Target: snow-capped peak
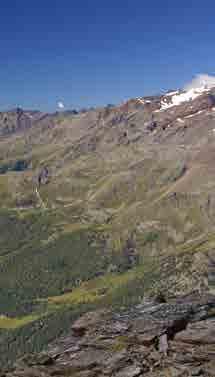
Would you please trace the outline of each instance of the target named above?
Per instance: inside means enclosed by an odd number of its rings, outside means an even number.
[[[165,110],[171,107],[179,105],[182,103],[193,100],[205,92],[209,92],[211,88],[215,87],[215,78],[214,76],[210,76],[206,74],[200,74],[195,77],[192,81],[185,86],[183,91],[179,91],[179,90],[166,93],[161,102],[161,109],[159,110]]]
[[[165,96],[171,96],[175,95],[179,93],[179,90],[175,90],[177,91],[171,91],[166,93]]]
[[[210,90],[207,86],[208,85],[205,85],[198,88],[192,88],[186,91],[181,91],[183,92],[177,91],[178,92],[173,92],[173,94],[169,93],[165,96],[161,102],[161,110],[164,110],[174,106],[180,105],[181,103],[193,100],[202,94],[202,93],[207,92]],[[171,100],[169,100],[169,97],[171,97]]]

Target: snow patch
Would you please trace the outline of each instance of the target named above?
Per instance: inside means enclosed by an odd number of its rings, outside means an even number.
[[[177,121],[181,123],[184,123],[184,120],[180,119],[182,118],[177,118]]]
[[[163,101],[161,101],[161,110],[165,110],[174,106],[177,106],[185,102],[188,102],[193,100],[199,96],[203,93],[208,91],[209,89],[204,86],[203,86],[199,88],[193,88],[185,92],[179,93],[176,94],[172,96],[171,101],[169,103],[165,101],[165,97]]]
[[[140,98],[137,98],[137,102],[138,100],[141,104],[145,104],[145,101]]]
[[[167,91],[166,96],[171,96],[175,95],[179,93],[179,90],[176,91],[168,92]]]
[[[181,104],[181,103],[188,102],[193,100],[205,92],[208,92],[210,89],[215,88],[215,76],[210,76],[206,74],[199,74],[189,83],[185,85],[183,91],[174,91],[166,93],[166,94],[161,102],[161,110],[165,110],[174,106],[177,106]]]

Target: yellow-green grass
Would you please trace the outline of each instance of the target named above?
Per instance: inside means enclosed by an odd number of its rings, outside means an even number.
[[[15,329],[20,328],[37,320],[41,318],[44,318],[51,313],[56,310],[61,310],[62,308],[69,307],[73,308],[83,304],[95,303],[107,296],[111,295],[117,288],[122,287],[133,280],[142,279],[143,277],[143,273],[142,269],[138,268],[123,274],[116,275],[114,274],[108,274],[104,276],[97,279],[94,279],[88,282],[81,284],[81,286],[68,293],[63,294],[58,296],[49,297],[46,299],[37,299],[36,301],[38,304],[43,303],[47,303],[44,308],[43,311],[39,312],[32,313],[28,315],[20,317],[11,317],[4,315],[0,315],[0,329],[11,330]]]
[[[199,252],[204,253],[214,249],[215,245],[215,233],[210,233],[212,234],[203,234],[199,237],[196,239],[191,240],[188,242],[187,242],[179,247],[176,248],[177,252],[180,253],[195,253]]]
[[[9,202],[9,198],[11,201],[11,196],[8,189],[8,179],[7,175],[0,175],[0,201],[2,202],[2,206],[4,204],[8,204]]]
[[[21,327],[22,327],[38,319],[40,317],[37,315],[30,315],[24,316],[19,318],[15,317],[14,318],[8,317],[4,315],[0,315],[0,329],[7,329],[7,330],[11,329],[15,329]]]
[[[116,288],[122,287],[133,280],[142,279],[144,275],[142,268],[134,268],[133,270],[120,274],[106,274],[106,275],[81,284],[81,286],[68,293],[58,296],[49,297],[48,300],[50,310],[53,306],[66,304],[67,305],[77,305],[83,303],[89,303],[98,301],[104,297],[113,293]],[[43,299],[39,301],[44,301]]]

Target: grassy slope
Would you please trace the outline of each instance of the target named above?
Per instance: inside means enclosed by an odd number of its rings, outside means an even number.
[[[123,306],[140,301],[145,294],[157,293],[160,289],[170,295],[175,292],[184,292],[207,283],[204,276],[207,269],[207,253],[215,245],[214,230],[214,206],[208,207],[207,196],[208,192],[204,190],[204,178],[197,180],[199,193],[183,189],[178,191],[177,187],[187,179],[183,176],[184,156],[175,159],[159,159],[156,154],[146,152],[143,145],[118,146],[109,150],[106,155],[99,151],[87,153],[74,157],[67,142],[63,146],[56,143],[42,145],[28,149],[22,139],[18,138],[9,154],[13,159],[24,155],[32,160],[32,168],[24,172],[10,172],[0,176],[0,205],[5,208],[0,211],[0,308],[0,356],[3,364],[7,364],[26,351],[37,351],[41,349],[67,329],[73,319],[86,310],[103,306]],[[49,184],[40,187],[39,191],[47,209],[40,208],[36,197],[33,178],[40,168],[47,164],[53,173]],[[34,208],[16,208],[17,198],[29,198],[31,195],[34,200]],[[135,259],[130,261],[127,251],[127,240],[133,241]],[[7,161],[8,143],[4,141],[1,151],[2,161]],[[214,187],[211,181],[210,191]]]

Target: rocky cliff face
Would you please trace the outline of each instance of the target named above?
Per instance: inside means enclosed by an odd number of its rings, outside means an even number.
[[[54,345],[50,346],[48,352],[37,355],[27,355],[16,363],[15,367],[9,372],[5,372],[4,377],[52,376],[97,377],[110,376],[114,377],[159,376],[170,376],[174,377],[197,376],[213,377],[215,368],[215,322],[214,318],[215,302],[215,296],[205,294],[203,297],[197,293],[193,293],[192,295],[173,299],[167,303],[149,300],[129,309],[115,313],[108,310],[100,310],[96,312],[89,312],[75,322],[67,336],[62,338]]]

